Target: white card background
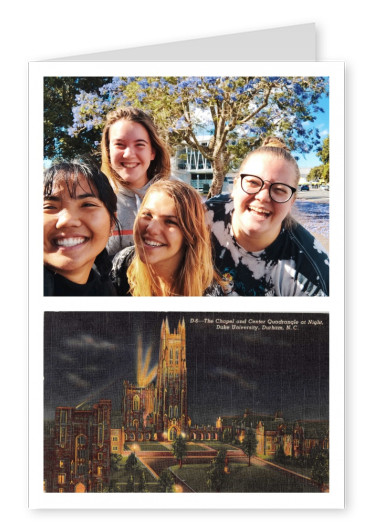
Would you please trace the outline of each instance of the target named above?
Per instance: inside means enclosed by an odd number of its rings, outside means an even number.
[[[241,0],[232,9],[214,9],[211,2],[191,0],[189,13],[178,11],[174,0],[165,0],[162,4],[146,0],[141,15],[138,5],[124,5],[123,0],[114,0],[105,10],[100,0],[91,0],[89,10],[87,3],[68,0],[63,5],[40,0],[23,4],[6,4],[2,12],[3,28],[0,38],[2,52],[2,76],[6,81],[0,87],[4,105],[2,110],[3,124],[2,137],[6,156],[2,160],[3,197],[12,198],[15,178],[20,177],[20,194],[17,198],[17,222],[22,228],[17,234],[19,253],[17,261],[11,258],[1,262],[2,278],[10,279],[3,287],[2,304],[6,311],[3,341],[2,369],[5,376],[0,392],[5,404],[12,396],[12,406],[4,409],[3,426],[14,426],[15,411],[19,414],[18,436],[12,438],[11,447],[16,459],[7,459],[3,464],[2,498],[4,502],[3,521],[16,526],[62,529],[81,522],[97,530],[106,525],[124,525],[125,515],[127,525],[150,526],[158,530],[174,524],[177,516],[190,525],[216,525],[216,529],[227,529],[237,525],[258,525],[288,529],[299,524],[307,530],[340,526],[344,529],[353,529],[372,519],[374,498],[372,463],[364,467],[363,453],[359,451],[359,426],[366,427],[371,441],[375,434],[375,425],[369,422],[371,412],[370,391],[373,387],[374,374],[372,369],[374,317],[372,296],[365,275],[373,261],[376,252],[368,247],[373,225],[373,211],[364,195],[374,181],[369,154],[373,152],[374,126],[365,92],[365,79],[369,86],[374,86],[373,51],[374,19],[369,1],[359,0],[353,9],[338,9],[338,3],[318,0],[314,4],[293,0],[287,5],[277,0],[269,0],[268,5]],[[28,259],[27,190],[28,164],[27,160],[28,132],[26,125],[27,107],[28,61],[33,61],[166,42],[304,23],[314,20],[317,28],[317,59],[346,61],[347,77],[346,115],[347,119],[345,160],[347,169],[346,194],[346,270],[347,307],[346,337],[347,345],[347,459],[347,510],[343,512],[333,511],[198,511],[101,512],[73,511],[27,511],[28,426],[27,411],[28,370],[27,361],[28,350],[27,273],[25,265]],[[9,199],[0,211],[3,242],[9,242],[8,228],[14,218],[14,202]],[[2,449],[9,448],[9,441],[2,437]],[[79,31],[79,21],[85,21],[85,31]]]

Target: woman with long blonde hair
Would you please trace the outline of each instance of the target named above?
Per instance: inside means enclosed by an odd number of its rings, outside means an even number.
[[[134,228],[135,247],[125,248],[114,257],[112,277],[119,295],[146,296],[187,296],[222,295],[219,278],[213,267],[210,234],[205,217],[205,209],[199,194],[194,188],[184,182],[164,180],[153,184],[146,193],[135,221]]]

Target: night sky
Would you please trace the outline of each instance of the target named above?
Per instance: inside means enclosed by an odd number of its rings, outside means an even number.
[[[183,317],[186,323],[188,390],[188,413],[194,424],[214,424],[219,415],[243,414],[245,407],[261,414],[272,414],[280,410],[285,420],[304,419],[329,419],[329,318],[328,314],[175,312],[46,312],[44,333],[45,345],[44,389],[45,393],[45,419],[53,419],[56,406],[76,406],[86,400],[86,408],[102,399],[112,399],[114,410],[120,410],[123,379],[136,383],[137,347],[141,336],[144,356],[148,348],[152,348],[151,369],[158,361],[160,329],[163,319],[168,317],[171,332]],[[248,323],[249,319],[269,321],[298,321],[297,329],[269,330],[262,330],[260,324]],[[246,319],[246,326],[258,326],[259,330],[239,330],[217,329],[216,320]],[[213,320],[213,324],[204,322],[205,318]],[[313,319],[317,325],[307,323]],[[192,321],[199,318],[199,324]]]

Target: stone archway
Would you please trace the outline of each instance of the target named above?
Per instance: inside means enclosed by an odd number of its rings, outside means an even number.
[[[75,485],[75,489],[74,491],[78,493],[82,493],[86,492],[86,488],[85,485],[81,482],[80,482]]]
[[[171,427],[168,433],[168,440],[171,441],[175,441],[177,437],[177,430],[175,426],[174,426],[172,427]]]

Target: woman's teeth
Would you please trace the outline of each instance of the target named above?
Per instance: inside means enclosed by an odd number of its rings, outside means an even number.
[[[271,213],[272,212],[263,209],[250,206],[249,209],[252,213],[252,211],[256,213],[257,214],[267,217],[269,217]]]
[[[72,247],[81,244],[85,241],[85,238],[81,237],[79,238],[68,238],[58,239],[56,240],[56,244],[61,247]]]
[[[156,247],[160,247],[164,245],[164,244],[158,242],[146,240],[144,240],[145,243],[150,246]]]

